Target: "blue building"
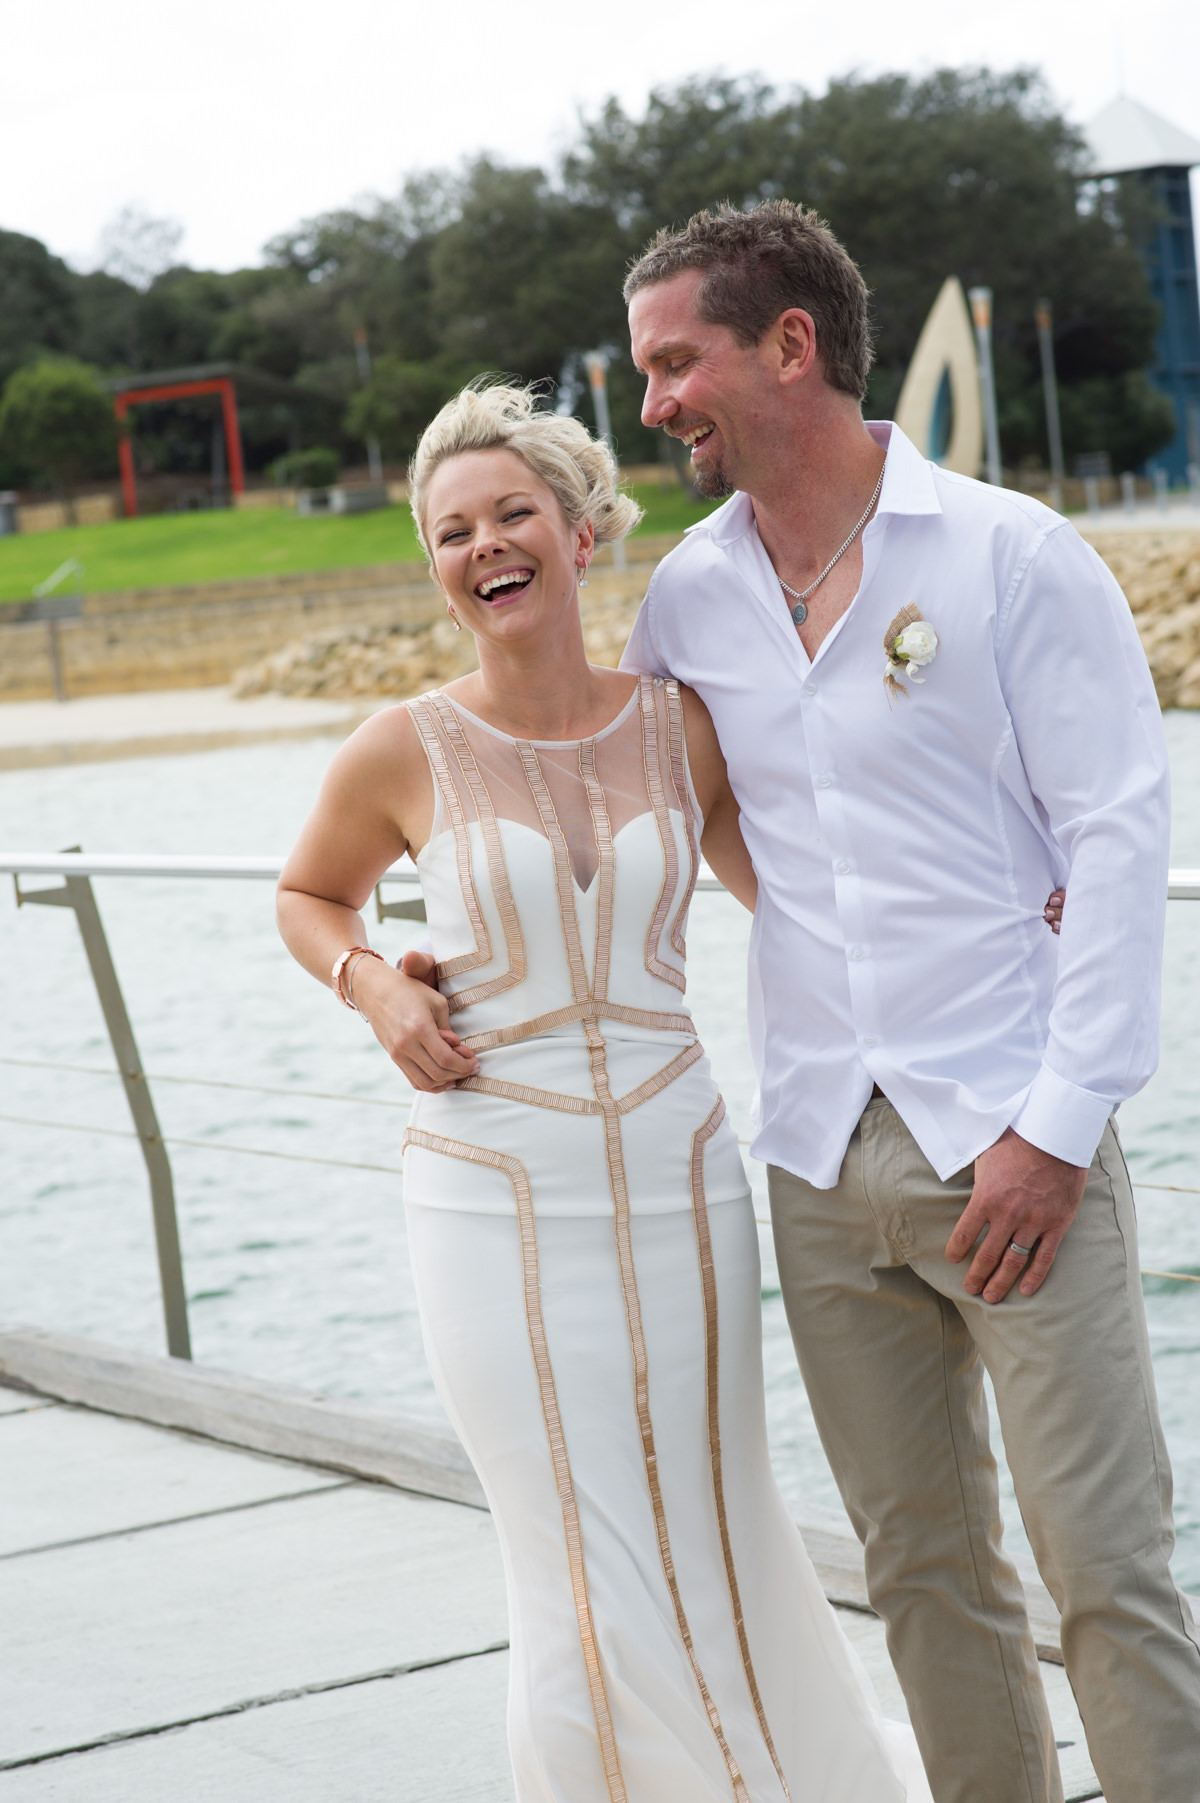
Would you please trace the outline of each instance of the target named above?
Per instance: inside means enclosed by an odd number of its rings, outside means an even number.
[[[1152,380],[1174,402],[1177,424],[1176,437],[1152,460],[1166,471],[1172,483],[1186,481],[1189,464],[1200,465],[1200,295],[1197,282],[1196,247],[1189,176],[1191,168],[1200,163],[1200,143],[1129,96],[1119,96],[1086,127],[1094,177],[1136,175],[1149,187],[1155,204],[1154,236],[1142,247],[1147,273],[1161,314],[1156,363],[1150,372]]]

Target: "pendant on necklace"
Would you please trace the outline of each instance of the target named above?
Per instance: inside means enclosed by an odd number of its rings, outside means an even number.
[[[809,611],[806,603],[800,600],[791,608],[791,617],[798,628],[806,621]]]

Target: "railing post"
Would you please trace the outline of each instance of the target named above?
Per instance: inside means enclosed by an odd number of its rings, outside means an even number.
[[[23,893],[15,877],[17,905],[34,904],[72,908],[75,914],[149,1178],[168,1354],[183,1359],[191,1359],[190,1336],[172,1175],[170,1164],[90,879],[86,876],[67,875],[62,888]]]

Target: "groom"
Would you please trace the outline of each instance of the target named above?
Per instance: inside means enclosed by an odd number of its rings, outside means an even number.
[[[1034,501],[938,470],[892,425],[864,425],[860,405],[870,360],[866,291],[855,264],[812,212],[774,201],[748,212],[704,213],[654,240],[626,280],[634,360],[647,379],[643,419],[687,443],[701,492],[732,497],[660,565],[634,630],[623,667],[674,675],[702,695],[717,727],[760,887],[751,950],[751,1010],[761,1087],[755,1154],[767,1162],[782,1289],[808,1394],[851,1519],[864,1543],[870,1598],[886,1624],[937,1803],[1051,1803],[1062,1796],[1053,1736],[1018,1578],[1004,1554],[981,1376],[991,1374],[1018,1499],[1041,1572],[1062,1612],[1062,1652],[1108,1803],[1195,1803],[1200,1793],[1200,1645],[1171,1575],[1170,1477],[1150,1372],[1130,1188],[1111,1115],[1153,1072],[1168,840],[1167,774],[1159,709],[1128,608],[1111,576],[1069,525]],[[1040,921],[1046,890],[1066,882],[1067,904],[1059,940]]]

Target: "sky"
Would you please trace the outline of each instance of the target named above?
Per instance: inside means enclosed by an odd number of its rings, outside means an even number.
[[[1200,138],[1200,4],[1182,0],[997,0],[989,9],[953,0],[864,0],[820,7],[784,0],[612,0],[583,9],[558,0],[233,0],[182,6],[165,0],[0,0],[0,227],[36,236],[79,269],[96,266],[103,228],[126,206],[180,222],[180,258],[194,266],[226,270],[258,261],[265,241],[308,216],[372,195],[395,193],[406,174],[488,151],[508,162],[545,162],[570,143],[579,119],[613,93],[636,112],[652,88],[708,73],[761,74],[773,83],[821,92],[833,76],[900,70],[920,74],[943,65],[1039,66],[1069,118],[1082,124],[1122,89]]]

